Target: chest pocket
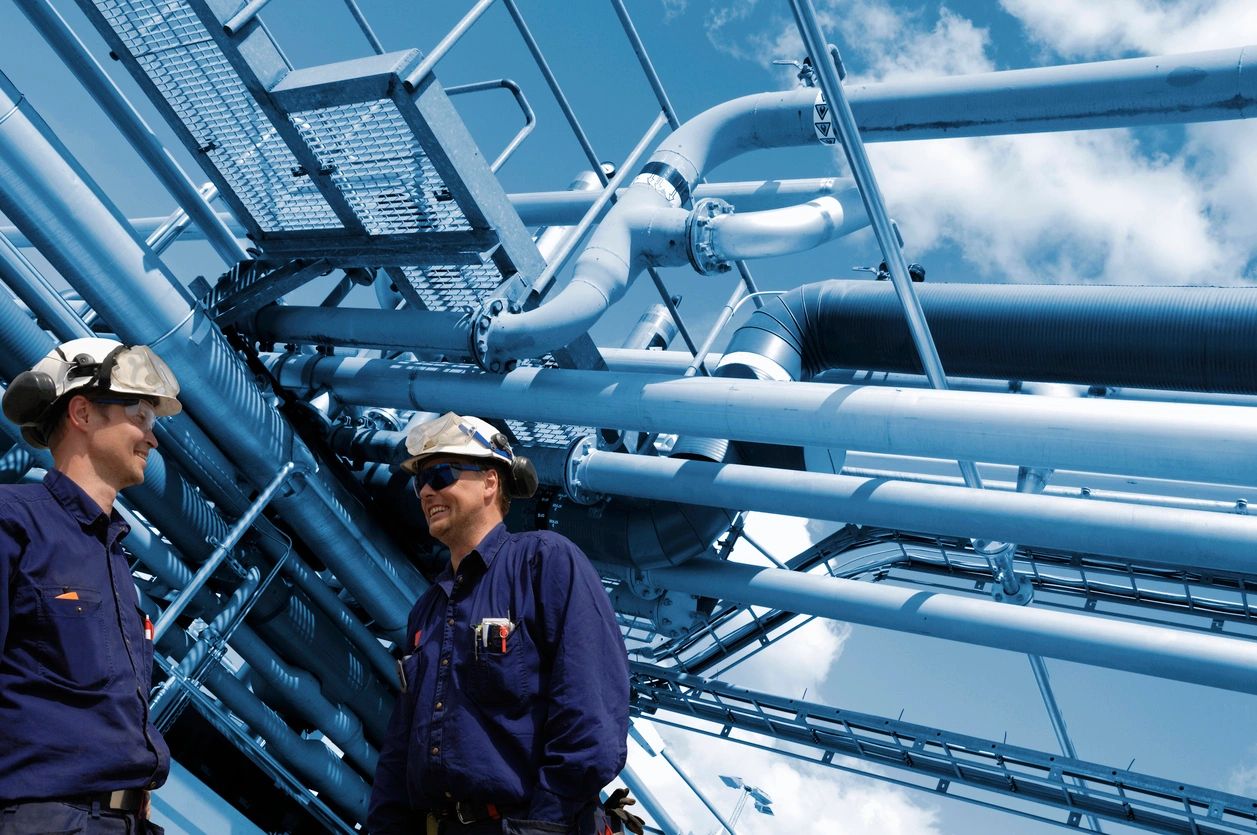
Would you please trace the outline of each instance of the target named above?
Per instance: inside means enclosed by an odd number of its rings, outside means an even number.
[[[524,709],[534,693],[528,674],[530,666],[525,656],[534,651],[520,623],[507,637],[505,642],[490,640],[488,646],[481,646],[472,657],[468,678],[468,693],[472,700],[481,707],[516,712]]]
[[[59,683],[78,689],[98,688],[106,684],[116,675],[116,662],[110,637],[117,632],[116,625],[111,628],[105,619],[108,607],[103,605],[100,593],[92,589],[66,586],[41,586],[38,593],[38,661],[42,670]]]

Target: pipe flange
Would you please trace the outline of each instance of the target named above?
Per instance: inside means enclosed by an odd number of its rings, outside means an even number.
[[[493,373],[508,373],[516,368],[518,363],[517,359],[505,356],[491,347],[490,334],[498,319],[504,312],[519,313],[519,307],[501,298],[489,299],[479,310],[472,310],[469,315],[472,321],[469,331],[470,341],[470,354],[483,370]]]
[[[580,476],[585,462],[591,454],[597,450],[596,439],[592,434],[576,440],[570,447],[564,469],[564,487],[569,498],[576,503],[588,506],[595,504],[603,498],[600,494],[587,490],[582,486]]]
[[[644,600],[654,600],[659,598],[666,592],[663,587],[652,581],[649,571],[633,568],[627,571],[624,578],[626,584],[634,595]]]
[[[1002,603],[1008,603],[1018,605],[1028,605],[1034,599],[1034,589],[1030,580],[1029,575],[1017,574],[1016,591],[1011,594],[1007,592],[1000,581],[993,583],[991,593],[992,600]]]
[[[726,201],[716,198],[705,198],[696,202],[686,221],[687,253],[691,264],[696,271],[704,275],[729,272],[733,265],[719,255],[714,244],[715,220],[721,216],[734,213],[734,207]]]

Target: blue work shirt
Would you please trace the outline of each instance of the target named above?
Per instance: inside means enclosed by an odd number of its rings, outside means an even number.
[[[629,685],[625,646],[602,582],[584,554],[566,538],[550,532],[511,533],[498,524],[452,573],[449,565],[416,604],[407,623],[412,653],[402,662],[408,689],[399,695],[379,759],[367,828],[374,833],[422,832],[424,810],[447,809],[455,800],[528,808],[522,818],[568,823],[622,770],[626,757]],[[506,618],[513,626],[506,638],[476,643],[474,627],[486,618]]]
[[[63,798],[130,788],[155,788],[165,782],[169,768],[169,748],[147,717],[153,653],[126,558],[119,544],[130,528],[115,511],[107,516],[72,479],[55,470],[48,473],[42,484],[0,485],[0,801]]]

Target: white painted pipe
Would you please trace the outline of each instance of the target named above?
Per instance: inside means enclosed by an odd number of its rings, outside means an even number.
[[[269,359],[283,385],[301,389],[327,385],[343,402],[440,412],[447,411],[513,419],[714,437],[760,443],[837,448],[873,452],[1253,486],[1253,461],[1257,459],[1257,425],[1249,409],[1231,406],[1151,403],[968,392],[700,377],[685,378],[562,369],[522,368],[500,377],[468,368],[345,357],[294,355]]]

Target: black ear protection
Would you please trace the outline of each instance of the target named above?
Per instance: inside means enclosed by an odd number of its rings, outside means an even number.
[[[534,495],[538,487],[539,482],[535,467],[528,458],[514,454],[505,435],[501,433],[496,433],[489,439],[494,449],[501,452],[509,457],[507,490],[510,498],[528,498]]]
[[[19,373],[8,386],[3,397],[2,407],[5,417],[20,427],[24,439],[33,446],[45,449],[48,445],[48,429],[46,425],[60,399],[54,379],[45,372],[32,370]],[[78,394],[94,389],[106,389],[118,354],[127,347],[122,345],[109,353],[101,363],[86,353],[79,354],[67,362],[72,366],[67,373],[66,381],[87,377],[94,378],[87,386],[76,387],[72,392]]]

